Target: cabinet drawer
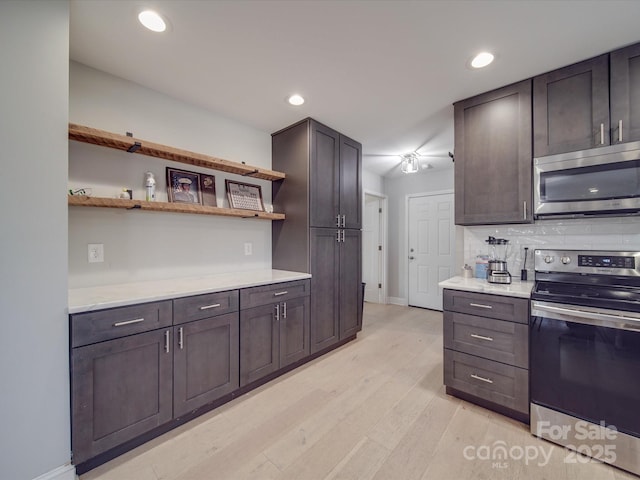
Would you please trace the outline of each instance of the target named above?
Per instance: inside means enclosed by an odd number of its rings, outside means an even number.
[[[452,312],[444,311],[444,344],[445,348],[463,352],[504,363],[527,369],[528,365],[528,325],[512,322]]]
[[[529,303],[528,299],[488,294],[445,289],[443,299],[443,306],[444,310],[470,314],[521,323],[528,324],[529,320]]]
[[[172,301],[163,301],[116,308],[92,312],[70,315],[72,348],[144,332],[166,327],[172,325]]]
[[[310,282],[308,279],[299,281],[279,283],[263,286],[248,288],[240,290],[240,303],[241,309],[245,309],[291,299],[310,295]]]
[[[529,415],[529,409],[528,370],[523,369],[444,348],[444,381],[445,385],[508,408]]]
[[[192,321],[238,311],[239,307],[238,299],[239,295],[237,290],[227,291],[181,298],[173,300],[174,316],[174,324],[180,324]]]

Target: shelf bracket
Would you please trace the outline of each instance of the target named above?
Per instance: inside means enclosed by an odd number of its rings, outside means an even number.
[[[241,174],[243,175],[241,176],[251,176],[256,174],[260,172],[259,171],[258,169],[254,169],[253,171]]]
[[[132,153],[133,153],[140,149],[141,147],[141,143],[139,142],[135,142],[134,145],[133,145],[127,149],[127,152]]]
[[[140,209],[142,208],[140,204],[136,204],[131,207],[126,208],[129,210],[136,209]]]

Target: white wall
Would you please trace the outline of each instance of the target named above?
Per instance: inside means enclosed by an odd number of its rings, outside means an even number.
[[[363,192],[375,194],[383,194],[384,188],[384,182],[382,177],[372,172],[363,169],[362,174]]]
[[[519,278],[524,256],[524,247],[529,247],[527,264],[528,278],[533,279],[533,249],[538,248],[560,249],[623,250],[628,249],[635,251],[640,250],[640,220],[636,217],[613,217],[605,218],[554,220],[542,220],[530,225],[512,225],[464,227],[464,253],[458,263],[462,266],[465,262],[474,267],[476,255],[489,253],[485,241],[489,235],[499,238],[507,238],[511,245],[508,261],[508,267],[511,274]]]
[[[69,209],[69,286],[76,287],[172,277],[271,268],[271,221],[213,216],[74,207]],[[271,168],[271,137],[269,132],[260,131],[128,81],[71,61],[70,76],[70,122],[123,134],[128,131],[139,138],[265,168]],[[253,179],[76,142],[69,142],[69,188],[91,188],[94,196],[115,196],[124,187],[132,188],[134,198],[144,199],[144,171],[152,171],[156,176],[158,201],[166,201],[166,167],[211,174],[215,176],[218,206],[227,206],[224,178],[261,185],[265,203],[271,204],[271,182]],[[105,262],[88,264],[87,257],[87,243],[104,243]],[[244,256],[244,242],[253,243],[253,256]]]
[[[67,203],[65,188],[67,184],[68,62],[69,10],[68,1],[0,1],[0,63],[2,70],[2,87],[0,91],[0,133],[2,226],[0,230],[0,262],[2,273],[0,280],[0,310],[2,314],[2,334],[0,338],[0,377],[2,381],[0,400],[0,476],[4,479],[31,479],[45,474],[49,478],[73,478],[73,469],[70,465],[70,442],[67,292]]]
[[[411,194],[453,190],[454,183],[453,178],[453,168],[440,170],[436,169],[384,179],[384,192],[388,197],[388,258],[387,281],[388,289],[387,294],[391,303],[407,303],[407,252],[406,197]]]

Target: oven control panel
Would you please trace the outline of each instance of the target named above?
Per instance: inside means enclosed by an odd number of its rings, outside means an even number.
[[[634,269],[636,268],[635,261],[635,257],[631,256],[607,255],[578,255],[578,265],[588,267],[613,268]]]
[[[640,276],[640,252],[618,251],[594,251],[572,250],[550,250],[536,249],[534,259],[535,268],[536,272],[568,273],[627,276]]]

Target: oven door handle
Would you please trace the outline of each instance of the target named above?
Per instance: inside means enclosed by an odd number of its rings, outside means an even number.
[[[539,302],[533,301],[531,312],[532,316],[538,316],[595,326],[599,326],[632,331],[640,331],[640,318],[622,315],[588,311],[555,306]]]

